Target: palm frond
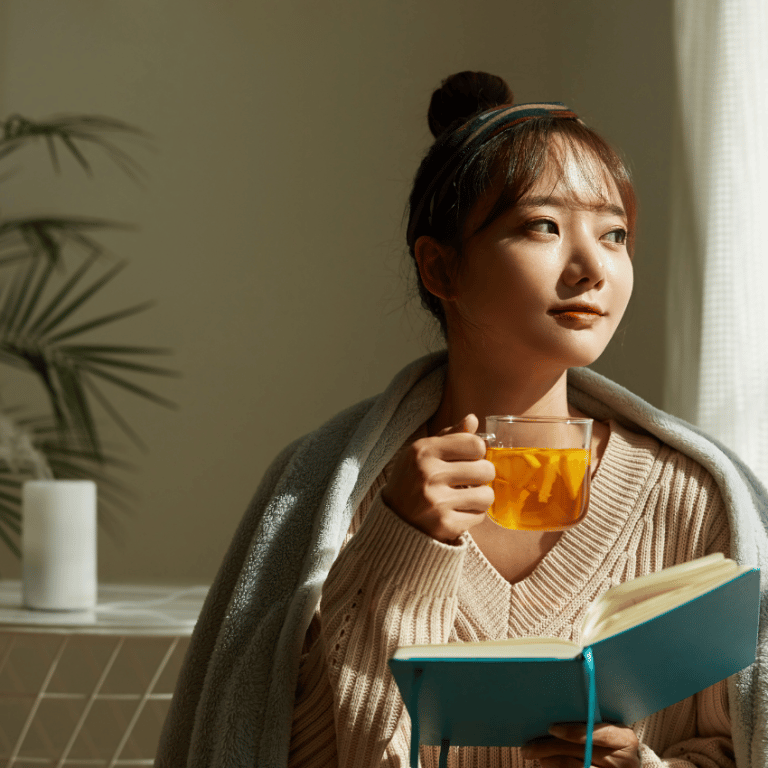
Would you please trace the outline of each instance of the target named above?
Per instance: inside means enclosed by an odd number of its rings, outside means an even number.
[[[40,336],[46,336],[58,327],[89,299],[117,275],[125,266],[125,261],[118,264],[80,293],[55,316],[46,323],[42,328],[36,323],[35,327]],[[67,294],[79,282],[81,277],[86,273],[84,269],[75,282],[69,282]],[[66,332],[70,335],[75,335],[81,331],[70,329]],[[87,265],[93,264],[93,259]]]
[[[11,552],[14,555],[18,558],[21,558],[21,551],[18,545],[14,539],[4,528],[10,528],[12,532],[16,534],[16,538],[20,535],[20,531],[15,531],[13,525],[1,516],[0,517],[0,538]]]
[[[91,344],[87,345],[61,345],[60,350],[65,353],[70,354],[114,354],[129,355],[133,354],[144,355],[167,355],[172,353],[171,349],[163,347],[154,347],[123,345],[104,345]]]
[[[4,249],[0,244],[0,268],[23,260],[25,261],[30,258],[30,253],[28,249],[14,249],[10,248]]]
[[[0,288],[0,295],[2,295],[2,304],[0,304],[0,330],[7,334],[7,330],[10,324],[9,320],[15,313],[20,302],[23,298],[21,292],[26,270],[17,270],[13,276],[12,280]]]
[[[103,453],[91,400],[98,403],[106,414],[133,443],[144,450],[144,444],[92,380],[100,378],[135,395],[170,408],[175,408],[176,404],[119,373],[171,377],[179,374],[169,368],[145,363],[139,357],[168,353],[159,348],[124,345],[95,345],[71,343],[75,337],[146,310],[151,301],[72,324],[88,302],[123,269],[125,263],[119,263],[85,284],[87,275],[97,262],[98,256],[94,254],[76,269],[50,299],[44,297],[51,292],[46,289],[55,272],[49,262],[42,267],[34,261],[19,270],[0,298],[0,361],[30,370],[36,374],[47,395],[55,422],[60,432],[76,435],[76,443],[85,446],[97,456]]]
[[[137,448],[143,452],[147,452],[148,449],[145,443],[138,434],[123,417],[96,385],[91,378],[85,378],[85,385],[88,390],[112,421],[121,431]]]
[[[23,332],[35,311],[36,308],[55,266],[52,261],[47,261],[41,271],[36,284],[27,298],[26,308],[19,320],[12,329],[13,333],[17,335]],[[30,264],[30,275],[34,275],[37,270],[37,260],[33,260]]]
[[[174,409],[178,408],[178,404],[155,393],[128,380],[109,373],[95,366],[87,365],[81,365],[80,368],[92,375],[97,376],[130,392],[157,404],[170,409]]]
[[[120,263],[112,268],[103,276],[80,294],[62,309],[52,319],[48,320],[54,309],[58,309],[62,301],[74,290],[86,273],[95,263],[98,255],[94,254],[72,276],[65,284],[62,289],[48,307],[43,311],[34,324],[33,329],[41,336],[45,336],[57,327],[101,288],[105,285],[125,267],[125,262]],[[45,321],[45,325],[40,325]]]
[[[104,453],[100,456],[95,456],[90,450],[72,447],[57,440],[55,430],[48,431],[49,440],[40,441],[41,450],[44,450],[48,459],[55,462],[69,460],[82,461],[102,465],[106,465],[124,470],[136,470],[135,465],[111,453]]]
[[[0,502],[8,502],[12,504],[17,504],[20,502],[20,498],[18,495],[14,495],[4,492],[0,492]],[[14,519],[21,520],[21,514],[17,510],[7,509],[7,514]]]
[[[28,335],[42,335],[39,329],[47,322],[50,317],[67,297],[87,272],[91,268],[98,258],[98,253],[94,253],[79,266],[64,283],[56,294],[51,298],[46,306],[39,312],[29,328]]]
[[[31,263],[28,269],[24,270],[20,270],[17,274],[18,284],[13,296],[13,300],[8,302],[8,306],[3,308],[0,314],[0,324],[6,327],[9,333],[13,333],[14,328],[20,315],[23,317],[22,313],[22,309],[27,302],[30,292],[30,287],[34,278],[36,264]]]
[[[70,134],[66,133],[61,133],[59,136],[65,145],[87,174],[91,174],[92,170],[90,165],[84,155],[80,151],[72,139]]]
[[[180,376],[179,372],[175,370],[157,366],[151,366],[117,358],[107,357],[86,352],[77,352],[73,353],[70,351],[71,359],[87,364],[118,368],[135,372],[176,378]]]
[[[19,115],[14,115],[3,121],[0,137],[0,159],[16,151],[26,143],[39,139],[46,141],[54,169],[60,169],[54,143],[58,140],[88,175],[92,173],[91,166],[78,144],[89,144],[99,147],[117,167],[136,182],[140,182],[145,175],[142,166],[126,152],[105,137],[109,134],[147,138],[149,134],[125,122],[106,117],[82,115],[68,115],[33,121]]]
[[[49,338],[49,342],[54,343],[61,341],[94,329],[140,313],[150,308],[154,305],[154,301],[147,301],[140,304],[117,311],[86,322],[78,326],[76,326]]]
[[[152,402],[170,408],[176,408],[177,404],[123,377],[109,373],[104,362],[99,360],[91,361],[69,357],[59,352],[55,354],[35,353],[30,348],[23,351],[16,349],[15,353],[19,359],[23,359],[36,374],[48,395],[53,417],[60,432],[78,436],[77,440],[95,454],[103,454],[89,395],[100,405],[106,414],[136,446],[146,449],[142,441],[92,380],[97,377]],[[109,360],[105,364],[118,368],[121,361]],[[175,375],[173,371],[160,369],[163,375]],[[157,373],[152,369],[137,373]]]
[[[60,173],[60,165],[58,160],[58,156],[55,143],[51,135],[46,135],[45,138],[47,146],[51,160],[51,163],[56,173]]]
[[[65,405],[61,396],[56,366],[52,365],[45,352],[32,345],[20,345],[0,341],[0,361],[31,371],[36,374],[47,395],[56,423],[62,432],[72,428],[77,419],[67,413]]]
[[[24,254],[28,257],[43,255],[50,261],[61,267],[65,247],[72,242],[88,254],[104,252],[104,246],[89,233],[98,230],[133,230],[132,226],[119,222],[97,218],[59,215],[55,216],[17,217],[0,222],[0,248],[5,241],[7,249],[13,248],[11,255],[0,259],[0,264],[15,259]],[[18,248],[23,244],[24,248]]]
[[[95,419],[85,393],[82,378],[78,369],[60,365],[55,368],[65,408],[69,416],[73,420],[74,431],[85,438],[85,443],[96,456],[103,457],[100,438],[97,429]]]

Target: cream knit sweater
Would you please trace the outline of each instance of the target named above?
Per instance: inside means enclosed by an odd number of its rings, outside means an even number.
[[[729,533],[725,510],[715,481],[696,462],[649,436],[634,434],[611,422],[611,437],[593,481],[588,515],[582,524],[566,532],[529,577],[512,585],[502,578],[466,533],[458,546],[442,545],[406,523],[384,505],[378,492],[388,479],[386,468],[357,510],[346,541],[323,587],[321,606],[310,627],[301,664],[292,731],[290,765],[303,768],[408,766],[410,722],[386,663],[396,647],[403,644],[466,641],[535,635],[557,636],[578,641],[578,628],[587,605],[611,585],[713,552],[728,553]],[[722,768],[733,766],[726,684],[722,683],[633,725],[641,742],[642,766]],[[538,763],[523,760],[516,748],[464,748],[450,749],[449,766],[466,768],[528,768]],[[438,747],[421,747],[421,761],[425,768],[438,768]]]

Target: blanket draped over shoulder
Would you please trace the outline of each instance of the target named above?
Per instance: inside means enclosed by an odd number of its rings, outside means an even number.
[[[283,450],[268,469],[234,537],[206,601],[191,642],[163,732],[156,763],[161,768],[277,767],[286,765],[299,658],[306,630],[319,601],[323,581],[340,549],[355,510],[371,484],[406,439],[435,412],[440,401],[445,374],[445,352],[418,359],[398,374],[382,394],[357,404]],[[763,594],[768,586],[768,499],[765,488],[733,453],[692,426],[649,405],[620,386],[587,369],[569,370],[569,402],[586,414],[601,421],[612,418],[634,430],[645,431],[702,464],[716,479],[728,510],[731,528],[731,556],[740,563],[763,568]],[[763,768],[768,765],[768,612],[763,598],[757,662],[728,681],[734,744],[738,768]]]

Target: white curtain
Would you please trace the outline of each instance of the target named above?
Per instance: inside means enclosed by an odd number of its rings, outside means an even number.
[[[674,0],[674,12],[678,97],[672,176],[672,227],[668,303],[667,366],[665,386],[665,408],[696,424],[732,448],[768,483],[768,0]]]

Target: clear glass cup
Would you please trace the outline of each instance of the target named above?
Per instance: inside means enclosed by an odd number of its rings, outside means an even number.
[[[564,530],[580,523],[587,513],[590,483],[592,419],[577,418],[504,416],[488,416],[486,420],[486,432],[479,435],[485,439],[487,447],[486,458],[495,465],[496,477],[492,484],[496,499],[488,512],[489,517],[501,527],[516,530]]]

